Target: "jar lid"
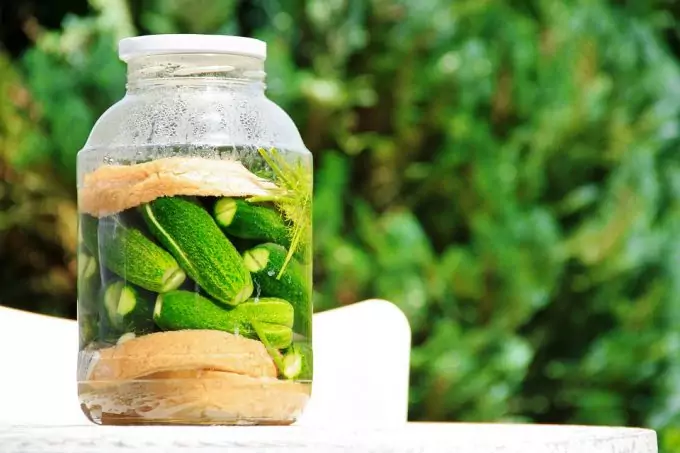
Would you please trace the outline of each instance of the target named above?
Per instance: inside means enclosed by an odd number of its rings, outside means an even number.
[[[231,54],[255,57],[264,60],[266,56],[266,43],[257,39],[238,36],[215,35],[179,34],[160,34],[126,38],[122,39],[119,43],[119,58],[126,62],[135,57],[146,55],[189,53]]]

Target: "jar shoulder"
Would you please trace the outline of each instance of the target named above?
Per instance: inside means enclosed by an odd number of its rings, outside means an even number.
[[[151,93],[142,95],[128,94],[102,114],[95,124],[83,149],[87,150],[158,146],[173,146],[187,144],[206,146],[247,146],[270,147],[303,153],[309,153],[294,122],[282,108],[262,94],[252,95],[236,92],[218,92],[208,90],[195,92]]]

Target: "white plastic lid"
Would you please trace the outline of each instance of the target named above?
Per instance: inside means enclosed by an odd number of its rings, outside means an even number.
[[[189,53],[233,54],[253,57],[265,60],[266,56],[266,43],[257,39],[238,36],[215,35],[179,34],[160,34],[126,38],[119,41],[119,58],[126,62],[135,57],[146,55]]]

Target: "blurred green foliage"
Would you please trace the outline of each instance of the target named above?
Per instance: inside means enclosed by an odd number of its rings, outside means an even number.
[[[679,131],[680,68],[660,38],[669,18],[651,2],[564,1],[424,0],[261,0],[245,8],[237,1],[146,0],[137,2],[92,0],[90,17],[67,17],[60,31],[38,33],[33,47],[17,62],[0,61],[0,87],[12,96],[0,96],[1,247],[3,261],[1,303],[72,316],[74,311],[73,235],[74,211],[74,158],[99,114],[124,94],[125,67],[116,57],[116,39],[136,33],[242,33],[268,40],[268,94],[294,117],[315,159],[315,306],[318,311],[376,296],[394,301],[408,315],[413,331],[411,418],[421,420],[523,421],[649,426],[659,430],[662,452],[680,451],[680,159],[677,150]],[[30,275],[29,284],[16,286],[17,275]],[[41,266],[27,256],[44,256]]]

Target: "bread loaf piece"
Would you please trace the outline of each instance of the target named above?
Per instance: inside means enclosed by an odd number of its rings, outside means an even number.
[[[275,184],[253,174],[238,161],[210,159],[191,157],[170,157],[133,165],[105,165],[84,176],[83,183],[79,191],[79,211],[98,217],[111,215],[143,204],[164,196],[222,196],[239,197],[269,194],[278,189]]]
[[[270,356],[261,342],[224,332],[212,330],[177,330],[179,331],[158,332],[138,337],[112,347],[101,349],[93,355],[93,362],[89,366],[89,373],[83,380],[105,381],[133,379],[154,373],[171,370],[208,369],[231,372],[256,377],[276,377],[277,370]]]

